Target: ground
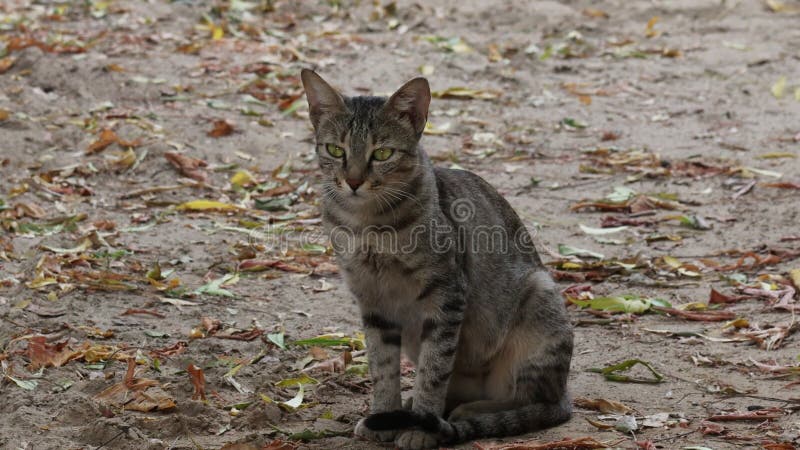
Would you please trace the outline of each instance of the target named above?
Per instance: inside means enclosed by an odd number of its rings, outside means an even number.
[[[0,5],[0,363],[0,447],[9,449],[274,448],[378,448],[352,437],[352,428],[368,407],[369,388],[357,310],[320,233],[315,165],[299,70],[311,66],[346,94],[387,94],[422,72],[435,92],[423,145],[438,165],[473,170],[494,185],[519,212],[564,292],[577,333],[569,388],[577,401],[573,420],[553,429],[504,440],[536,443],[587,437],[606,445],[627,448],[792,448],[798,443],[796,311],[799,269],[800,31],[797,1],[434,1],[426,2],[278,1],[126,1],[42,2],[11,0]],[[591,371],[635,358],[649,363],[661,380],[640,365],[618,375],[649,378],[649,383],[618,382]],[[625,404],[603,414],[589,399],[604,399]],[[404,386],[411,386],[414,367],[404,364]]]

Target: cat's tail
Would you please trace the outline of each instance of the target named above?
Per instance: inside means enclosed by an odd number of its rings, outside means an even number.
[[[572,410],[571,401],[565,396],[558,404],[542,403],[535,403],[504,411],[480,413],[450,421],[438,417],[430,413],[426,414],[403,410],[375,414],[366,418],[365,425],[369,428],[377,431],[383,430],[419,427],[426,431],[439,433],[442,445],[452,445],[479,438],[512,436],[551,427],[570,420]]]

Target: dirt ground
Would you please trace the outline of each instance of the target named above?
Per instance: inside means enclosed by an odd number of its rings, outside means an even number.
[[[298,75],[301,67],[312,67],[344,92],[386,94],[423,72],[435,91],[424,146],[438,164],[474,170],[495,186],[520,213],[571,302],[577,341],[570,384],[577,410],[570,423],[538,433],[479,445],[522,440],[528,444],[591,437],[605,446],[627,448],[793,448],[800,443],[796,314],[800,261],[800,121],[800,4],[796,1],[445,1],[384,3],[363,1],[96,1],[50,2],[11,0],[0,5],[0,317],[0,447],[10,449],[315,448],[380,448],[352,437],[352,427],[367,409],[369,392],[357,310],[320,236],[310,127]],[[632,359],[647,361],[664,379],[650,383],[615,382],[589,370]],[[625,404],[605,413],[585,399],[605,399]],[[653,379],[641,364],[626,374]],[[414,368],[405,365],[404,386],[411,387]],[[630,312],[610,313],[608,304],[625,306]]]

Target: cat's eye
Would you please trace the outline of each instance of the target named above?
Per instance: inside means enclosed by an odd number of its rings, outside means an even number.
[[[339,158],[343,157],[345,153],[345,150],[341,147],[334,144],[326,144],[326,149],[327,151],[332,157]]]
[[[390,158],[394,152],[392,149],[386,148],[379,148],[374,150],[372,156],[374,160],[380,161],[384,161]]]

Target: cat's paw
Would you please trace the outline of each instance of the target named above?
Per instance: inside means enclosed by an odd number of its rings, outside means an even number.
[[[438,433],[433,433],[420,430],[410,430],[402,433],[395,441],[395,445],[401,450],[419,450],[435,448],[439,446],[439,438]]]
[[[354,433],[355,435],[372,441],[383,442],[392,442],[402,430],[372,430],[365,425],[365,418],[362,418],[355,427]]]

